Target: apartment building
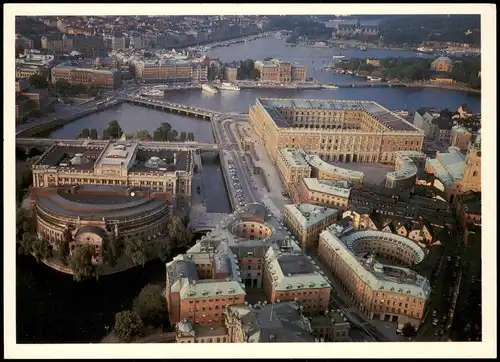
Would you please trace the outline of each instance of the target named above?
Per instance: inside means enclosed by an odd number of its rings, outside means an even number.
[[[308,249],[316,249],[318,245],[319,235],[326,228],[338,220],[338,210],[332,208],[310,204],[292,204],[284,206],[284,224],[288,228],[298,241],[300,246],[303,250]]]
[[[52,83],[56,83],[60,79],[66,80],[71,84],[79,84],[92,85],[103,88],[114,89],[121,87],[122,81],[122,73],[117,69],[101,69],[83,64],[67,63],[62,63],[51,69],[52,76],[51,79]]]
[[[454,208],[458,219],[462,229],[463,230],[467,229],[469,225],[476,226],[481,226],[482,220],[481,213],[482,215],[482,209],[481,192],[468,191],[467,193],[457,196],[455,200]]]
[[[339,210],[343,210],[347,209],[350,192],[350,184],[345,181],[339,181],[310,178],[303,178],[298,184],[296,188],[292,189],[292,198],[296,203],[296,200],[301,203],[310,203],[315,205],[330,206]]]

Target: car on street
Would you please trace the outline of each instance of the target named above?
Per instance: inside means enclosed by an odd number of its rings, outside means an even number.
[[[438,313],[437,309],[434,309],[432,313],[432,317],[436,317],[437,315],[437,311]]]
[[[433,318],[432,325],[433,326],[437,326],[439,321],[436,317],[434,320]]]

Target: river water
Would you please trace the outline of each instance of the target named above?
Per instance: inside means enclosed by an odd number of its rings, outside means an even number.
[[[32,257],[17,256],[17,337],[19,343],[53,343],[97,341],[106,334],[105,326],[113,323],[114,314],[131,306],[133,298],[147,282],[164,280],[164,265],[157,261],[149,262],[145,268],[138,267],[122,273],[83,283],[74,283],[71,277],[57,272],[42,264],[37,264]],[[164,96],[167,100],[221,111],[244,112],[259,97],[326,98],[353,100],[373,100],[390,109],[405,109],[412,111],[420,107],[431,107],[456,109],[463,103],[467,103],[472,110],[480,111],[480,96],[454,91],[424,88],[420,89],[394,88],[342,88],[326,90],[245,90],[239,92],[226,91],[215,95],[208,95],[200,90],[172,92]],[[80,119],[53,132],[50,136],[56,138],[74,138],[82,128],[104,129],[110,120],[117,119],[125,133],[132,133],[141,127],[151,133],[163,122],[168,122],[179,132],[193,132],[196,140],[213,142],[210,122],[201,119],[184,117],[147,108],[123,104],[116,108],[108,110]],[[282,40],[268,38],[211,50],[207,55],[228,61],[251,58],[260,59],[270,56],[296,61],[308,67],[308,75],[326,83],[357,82],[355,78],[320,71],[322,67],[338,49],[287,47]],[[209,189],[207,204],[209,212],[228,212],[230,208],[217,159],[209,154],[204,156],[204,180]],[[409,52],[367,49],[366,53],[350,48],[345,55],[374,58],[417,55]]]

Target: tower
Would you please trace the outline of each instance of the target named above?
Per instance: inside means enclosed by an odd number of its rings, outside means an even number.
[[[467,151],[465,162],[466,162],[463,173],[462,186],[462,194],[470,190],[475,191],[481,191],[481,136],[480,131],[476,137],[469,145]]]

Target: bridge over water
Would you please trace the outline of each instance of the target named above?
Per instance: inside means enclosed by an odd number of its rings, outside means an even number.
[[[56,143],[63,145],[74,146],[82,146],[87,143],[91,143],[94,145],[100,145],[104,146],[111,141],[107,140],[69,139],[37,138],[16,138],[16,147],[28,149],[37,148],[47,148]],[[145,148],[158,148],[181,149],[190,149],[199,150],[202,152],[219,152],[219,145],[205,142],[190,141],[184,142],[158,142],[138,141],[140,147]]]
[[[186,115],[191,116],[201,117],[209,120],[213,117],[217,115],[221,115],[222,113],[207,109],[172,103],[166,101],[150,99],[143,97],[137,97],[127,96],[123,98],[127,102],[138,105],[141,105],[154,108],[159,108],[166,111],[175,112]]]

